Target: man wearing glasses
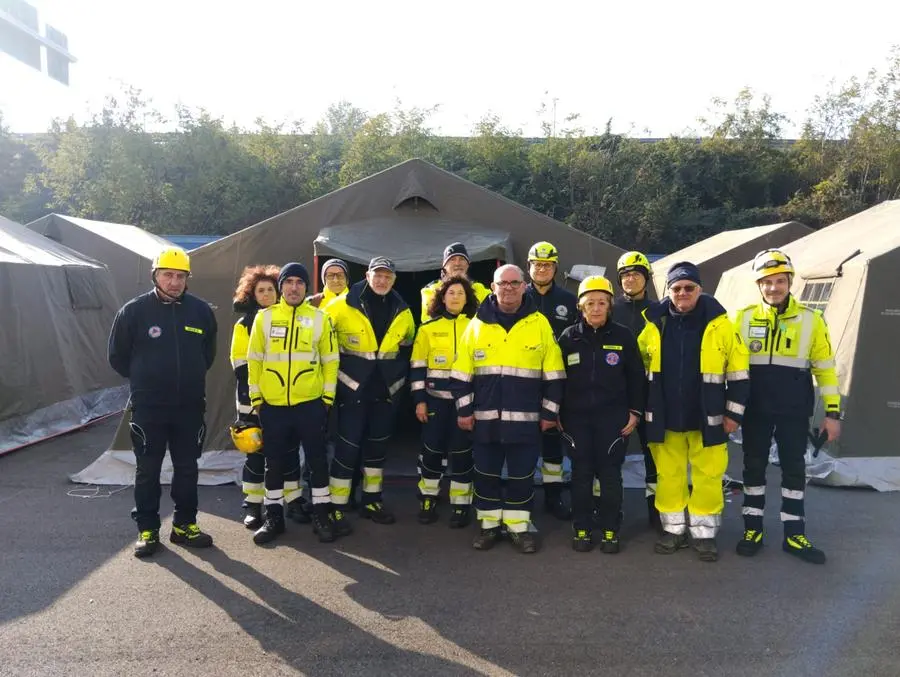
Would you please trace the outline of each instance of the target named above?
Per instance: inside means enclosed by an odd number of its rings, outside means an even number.
[[[451,386],[456,396],[458,423],[463,430],[474,430],[473,440],[475,505],[482,529],[472,544],[475,549],[491,549],[501,536],[501,524],[506,527],[509,539],[521,553],[535,553],[539,546],[531,526],[531,506],[534,490],[533,478],[540,449],[541,433],[557,426],[565,374],[560,350],[549,323],[525,292],[523,271],[515,265],[504,265],[495,271],[492,294],[482,304],[463,334],[451,375]],[[507,466],[508,476],[504,494],[501,479],[504,462]]]
[[[721,480],[727,466],[727,437],[739,427],[749,395],[749,352],[722,306],[713,297],[703,293],[699,271],[693,263],[682,262],[672,265],[667,276],[668,298],[644,311],[647,322],[637,339],[648,375],[648,398],[645,413],[647,437],[658,471],[656,502],[664,532],[655,545],[656,553],[671,554],[688,545],[687,531],[700,560],[710,562],[718,560],[716,539],[724,503]],[[692,492],[688,487],[688,464],[691,468]]]
[[[527,294],[550,323],[555,340],[559,338],[563,331],[579,319],[576,295],[554,283],[559,259],[558,252],[554,245],[548,242],[538,242],[532,246],[528,253],[529,273],[532,282],[527,289]],[[544,492],[545,510],[560,520],[567,521],[571,519],[571,511],[562,498],[563,462],[563,453],[560,432],[557,428],[547,430],[542,437],[542,476]]]
[[[321,280],[324,287],[323,291],[308,298],[308,302],[315,307],[325,308],[334,299],[346,294],[349,288],[349,269],[347,263],[340,259],[334,258],[326,261],[322,267]]]
[[[353,474],[361,458],[363,479],[361,516],[380,524],[393,524],[395,517],[382,502],[382,483],[387,444],[393,432],[399,392],[406,382],[415,330],[413,315],[407,304],[393,288],[396,277],[394,262],[384,257],[375,257],[370,262],[365,280],[355,283],[345,295],[330,302],[325,311],[332,319],[340,351],[337,393],[338,417],[338,435],[330,478],[332,502],[339,511],[345,509],[350,499]]]

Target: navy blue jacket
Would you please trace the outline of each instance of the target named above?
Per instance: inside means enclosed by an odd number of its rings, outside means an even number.
[[[527,294],[534,302],[540,312],[547,318],[553,330],[554,335],[557,339],[568,326],[577,321],[580,316],[577,305],[577,297],[571,292],[559,286],[554,282],[547,294],[540,294],[532,283],[527,286]]]
[[[164,303],[152,289],[126,303],[115,316],[108,342],[108,360],[113,369],[130,382],[131,403],[134,407],[161,406],[203,407],[205,403],[205,388],[206,372],[213,364],[216,353],[217,324],[213,312],[208,303],[197,297],[186,293],[178,302]]]
[[[632,331],[635,337],[640,334],[646,321],[642,314],[652,303],[645,293],[645,298],[639,300],[635,300],[625,295],[622,295],[616,298],[613,305],[613,320],[617,323],[623,325]]]

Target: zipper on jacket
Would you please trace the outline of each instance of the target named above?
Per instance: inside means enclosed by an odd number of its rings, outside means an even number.
[[[290,384],[290,379],[292,359],[291,358],[294,341],[294,333],[295,329],[294,325],[297,306],[292,306],[292,316],[289,336],[291,337],[288,343],[288,368],[286,381]],[[290,394],[291,388],[289,384],[287,387],[287,405],[291,406]]]
[[[171,304],[172,312],[173,332],[175,336],[176,347],[176,402],[180,404],[181,367],[180,366],[180,344],[178,328],[178,320],[175,306],[176,306],[177,301],[173,301]]]

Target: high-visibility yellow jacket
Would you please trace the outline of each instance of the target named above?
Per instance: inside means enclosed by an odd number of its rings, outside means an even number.
[[[526,443],[539,441],[539,420],[556,421],[559,417],[565,374],[560,348],[555,339],[550,323],[527,295],[509,332],[499,325],[495,298],[490,296],[481,306],[463,334],[451,375],[451,386],[456,397],[458,416],[475,416],[474,439],[479,442]]]
[[[306,303],[291,307],[282,298],[279,302],[257,313],[251,330],[247,355],[249,395],[253,406],[264,403],[275,406],[289,406],[319,398],[329,405],[333,403],[335,395],[339,355],[333,329],[327,315],[322,311]]]
[[[711,296],[702,294],[698,303],[707,318],[700,345],[701,407],[705,420],[700,422],[704,446],[712,446],[728,442],[723,423],[725,415],[737,422],[741,423],[749,395],[749,355],[746,347],[728,317],[724,308]],[[653,304],[643,312],[647,322],[637,339],[648,377],[648,394],[645,415],[648,442],[661,443],[665,440],[665,402],[663,379],[679,377],[675,374],[662,374],[662,336],[670,310],[670,300],[666,300],[658,304]]]
[[[248,416],[251,412],[252,406],[249,395],[247,354],[249,346],[250,327],[252,327],[252,320],[255,316],[255,312],[245,314],[236,322],[234,326],[230,350],[230,361],[236,377],[236,407],[238,415]]]
[[[840,412],[839,385],[828,328],[821,313],[805,306],[790,295],[785,312],[779,315],[777,309],[764,303],[748,306],[735,313],[733,321],[750,350],[750,395],[749,406],[753,412],[811,417],[815,406],[814,378],[827,412]]]
[[[427,310],[436,293],[438,288],[442,281],[440,280],[435,280],[421,289],[421,322],[427,322],[431,318]],[[485,286],[479,282],[473,280],[472,287],[479,304],[492,293],[490,288]]]
[[[415,334],[415,326],[412,312],[396,291],[390,291],[388,300],[392,305],[392,319],[379,346],[374,330],[360,299],[367,282],[361,281],[353,285],[347,295],[335,299],[325,308],[325,312],[330,316],[335,330],[341,358],[338,380],[341,386],[355,392],[363,388],[377,371],[382,377],[390,395],[395,395],[405,384],[409,367],[409,357]]]
[[[447,314],[421,324],[418,330],[413,347],[410,365],[411,396],[415,405],[426,401],[426,394],[432,398],[454,400],[450,385],[450,375],[458,353],[458,345],[471,318],[462,314],[455,316]]]
[[[343,291],[337,294],[336,294],[326,287],[322,292],[308,298],[308,302],[315,307],[324,309],[328,304],[336,298],[346,295],[350,287],[345,287]]]

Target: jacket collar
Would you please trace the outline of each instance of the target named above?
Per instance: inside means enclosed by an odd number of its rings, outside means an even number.
[[[726,309],[712,296],[702,292],[698,301],[697,308],[702,319],[708,322],[715,318],[727,313]],[[672,307],[671,300],[667,298],[656,304],[649,305],[645,312],[646,319],[651,322],[657,322],[662,318],[668,316]]]
[[[347,301],[347,305],[356,309],[365,314],[361,301],[361,296],[368,286],[367,280],[361,280],[351,286],[346,295]],[[398,314],[409,307],[393,287],[387,295],[387,300],[394,310],[394,314]]]
[[[498,315],[499,311],[496,296],[492,294],[481,303],[476,314],[477,318],[486,323],[499,324]],[[535,301],[529,294],[524,294],[522,304],[515,314],[516,322],[524,318],[538,310]]]

